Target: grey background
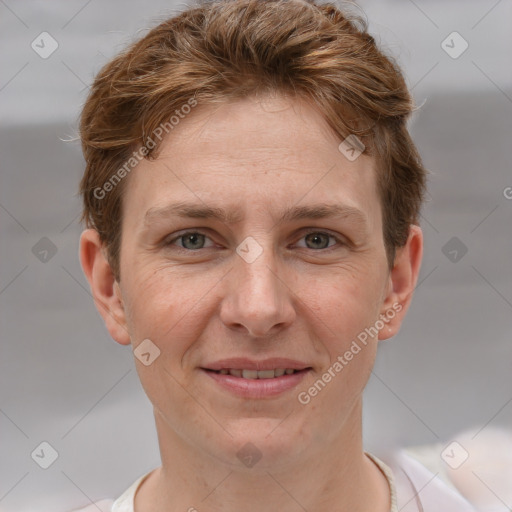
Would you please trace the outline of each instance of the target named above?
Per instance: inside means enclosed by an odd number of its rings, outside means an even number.
[[[96,310],[78,260],[80,202],[76,190],[84,166],[78,142],[62,142],[76,136],[76,121],[90,82],[103,63],[136,37],[184,4],[161,1],[26,1],[0,0],[0,142],[1,160],[0,219],[2,235],[0,281],[1,354],[0,423],[1,434],[0,511],[65,511],[105,497],[117,497],[131,482],[160,463],[152,409],[138,381],[130,349],[112,342]],[[411,310],[399,335],[383,344],[365,396],[364,429],[366,448],[379,454],[393,447],[441,443],[446,446],[462,429],[512,425],[512,235],[512,199],[511,157],[512,109],[512,0],[466,1],[377,0],[360,2],[370,21],[370,30],[403,67],[419,108],[410,127],[430,173],[429,198],[422,219],[426,249],[419,283]],[[48,31],[60,46],[48,59],[42,59],[30,46],[42,31]],[[459,32],[470,46],[459,58],[451,58],[440,45],[453,30]],[[30,454],[45,440],[60,454],[46,471],[36,464]],[[468,250],[459,261],[451,262],[442,249],[455,236]],[[39,251],[47,249],[46,262]]]

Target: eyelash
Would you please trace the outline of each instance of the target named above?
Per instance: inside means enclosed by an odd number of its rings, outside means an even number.
[[[195,234],[199,234],[204,236],[209,239],[207,234],[199,230],[190,230],[181,233],[171,239],[164,241],[165,248],[171,246],[178,240],[182,239],[188,235]],[[315,229],[311,229],[303,234],[300,240],[311,234],[319,234],[326,235],[330,238],[335,240],[339,246],[346,246],[347,244],[334,235],[328,232]],[[188,249],[178,246],[174,248],[181,252],[195,253],[205,249],[212,249],[209,247],[193,250],[194,249]],[[336,249],[335,245],[320,249],[310,249],[315,252],[335,250]],[[302,249],[309,249],[306,247],[302,247]]]

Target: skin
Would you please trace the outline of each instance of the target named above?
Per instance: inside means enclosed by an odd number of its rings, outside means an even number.
[[[126,179],[120,263],[121,282],[115,282],[96,230],[86,229],[81,236],[80,259],[99,311],[113,339],[134,349],[146,338],[160,349],[160,356],[147,366],[134,359],[141,382],[153,405],[163,465],[146,478],[135,497],[135,512],[166,512],[192,509],[214,512],[280,510],[285,512],[329,510],[389,512],[390,506],[389,486],[383,474],[362,450],[362,393],[371,373],[379,341],[397,334],[410,302],[420,268],[423,243],[421,228],[412,225],[406,246],[397,250],[393,270],[389,270],[383,241],[381,208],[376,186],[375,161],[364,153],[351,163],[337,148],[341,140],[332,132],[318,111],[303,100],[269,96],[245,99],[215,107],[200,105],[165,138],[156,161],[142,161]],[[270,399],[238,398],[222,388],[200,369],[213,361],[236,356],[258,359],[283,356],[305,362],[313,369],[296,388]],[[398,303],[402,308],[306,406],[298,401],[297,394],[311,387],[364,330],[393,308]],[[145,223],[146,211],[180,201],[219,206],[241,215],[232,222],[154,215]],[[345,204],[360,211],[360,219],[350,216],[277,222],[285,208],[326,203]],[[260,257],[248,264],[235,250],[250,235],[262,249]],[[236,453],[250,441],[263,457],[253,466],[245,467]],[[177,236],[194,229],[207,236],[191,242]]]

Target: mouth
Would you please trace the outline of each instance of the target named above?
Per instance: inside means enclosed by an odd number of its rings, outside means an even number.
[[[313,367],[307,367],[297,363],[293,363],[297,368],[283,367],[268,368],[269,364],[264,364],[268,367],[264,369],[256,369],[255,366],[261,368],[262,364],[251,364],[253,368],[226,366],[218,364],[218,368],[200,368],[201,371],[215,382],[217,388],[224,393],[228,392],[230,395],[247,399],[268,399],[280,396],[284,396],[286,392],[295,389],[309,373],[313,371]]]
[[[214,370],[205,368],[204,370],[221,375],[230,375],[237,378],[249,379],[253,380],[260,379],[272,379],[284,376],[285,375],[291,375],[311,369],[310,367],[299,370],[292,368],[282,368],[266,370],[239,369],[227,368],[223,368],[219,370]]]

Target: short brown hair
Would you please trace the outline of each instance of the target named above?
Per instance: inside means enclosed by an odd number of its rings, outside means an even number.
[[[383,218],[383,235],[389,267],[393,266],[396,248],[406,244],[410,224],[417,224],[425,190],[426,172],[405,124],[415,106],[400,70],[393,60],[378,49],[372,36],[368,34],[366,21],[359,16],[345,14],[332,4],[321,4],[314,0],[214,0],[198,4],[160,24],[104,66],[97,75],[81,114],[80,133],[86,169],[80,184],[84,207],[81,220],[98,231],[107,253],[115,278],[120,281],[120,261],[122,199],[128,160],[136,166],[134,151],[146,158],[155,158],[159,144],[151,136],[161,125],[170,126],[169,119],[182,107],[194,101],[202,105],[211,105],[262,93],[278,93],[305,98],[320,111],[332,129],[343,139],[354,133],[365,144],[367,154],[375,156],[378,173],[377,180]]]

